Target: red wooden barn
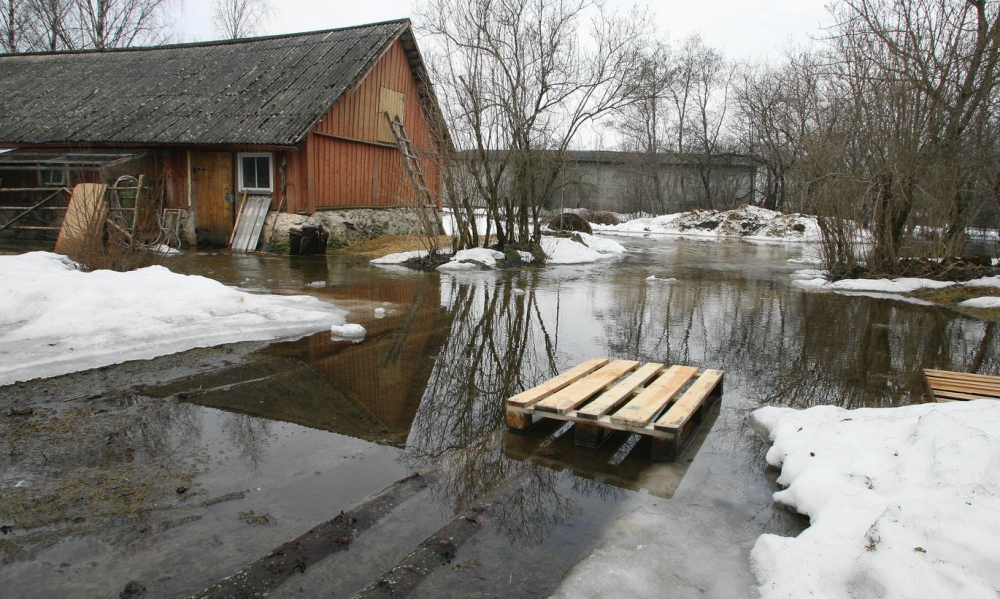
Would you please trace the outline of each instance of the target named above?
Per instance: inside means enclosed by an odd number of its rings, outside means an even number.
[[[225,244],[233,229],[237,207],[243,194],[270,196],[273,208],[298,214],[345,207],[383,207],[415,204],[415,193],[385,113],[401,118],[439,208],[441,185],[433,123],[442,123],[409,20],[399,20],[333,30],[246,39],[119,50],[0,55],[0,147],[15,149],[0,154],[0,188],[68,187],[80,182],[106,180],[123,173],[140,172],[162,184],[165,206],[187,210],[189,239],[197,227],[198,240]]]

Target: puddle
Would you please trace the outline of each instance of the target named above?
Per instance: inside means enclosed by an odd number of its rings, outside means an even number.
[[[154,597],[196,594],[413,472],[433,472],[436,483],[394,507],[342,551],[305,565],[270,595],[352,595],[393,568],[425,539],[470,509],[489,505],[475,533],[414,589],[413,596],[535,596],[551,594],[577,562],[591,553],[654,539],[675,557],[657,560],[670,594],[728,597],[753,587],[746,556],[760,532],[796,535],[805,522],[772,506],[773,474],[764,470],[764,446],[744,423],[747,413],[761,405],[893,406],[925,401],[919,371],[922,366],[995,373],[1000,369],[996,326],[940,309],[887,300],[801,292],[787,278],[803,248],[676,239],[620,238],[631,252],[624,260],[603,265],[444,275],[372,268],[357,258],[191,255],[169,265],[178,272],[201,273],[242,288],[314,295],[335,302],[368,330],[364,342],[334,341],[327,332],[275,345],[241,344],[0,388],[0,410],[31,405],[35,412],[0,415],[0,520],[0,584],[15,596],[113,596],[135,579]],[[561,424],[545,424],[522,436],[505,432],[504,399],[596,356],[717,368],[725,371],[725,393],[692,446],[676,464],[651,462],[648,441],[617,434],[597,450],[577,448]],[[643,531],[648,514],[668,515],[676,531]]]

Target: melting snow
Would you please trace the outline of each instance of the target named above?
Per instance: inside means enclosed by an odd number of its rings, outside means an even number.
[[[762,597],[986,597],[995,598],[1000,590],[1000,429],[1000,401],[984,400],[892,408],[847,410],[829,405],[802,410],[768,407],[753,412],[750,422],[773,444],[766,456],[768,464],[782,469],[778,482],[785,489],[774,494],[775,502],[789,506],[810,517],[810,527],[793,539],[765,534],[758,539],[750,556]]]
[[[41,377],[48,377],[138,359],[147,359],[190,349],[243,341],[301,337],[344,322],[345,312],[311,296],[257,295],[235,290],[209,278],[176,274],[160,265],[125,273],[101,270],[87,273],[77,269],[77,265],[65,257],[44,251],[12,256],[0,256],[0,385]]]

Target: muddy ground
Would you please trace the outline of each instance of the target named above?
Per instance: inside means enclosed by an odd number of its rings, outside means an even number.
[[[144,390],[209,371],[233,366],[264,344],[248,343],[209,349],[199,349],[151,361],[132,362],[80,373],[26,382],[0,388],[0,481],[0,527],[0,564],[34,559],[38,552],[69,536],[90,536],[122,548],[142,541],[151,535],[201,519],[194,510],[238,498],[238,494],[211,497],[192,482],[201,469],[199,457],[191,450],[183,431],[191,429],[192,406],[175,399],[160,400],[144,394]]]

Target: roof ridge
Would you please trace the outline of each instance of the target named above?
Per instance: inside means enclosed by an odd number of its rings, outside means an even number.
[[[233,45],[298,37],[306,37],[345,31],[353,29],[373,28],[385,25],[394,24],[410,26],[410,18],[405,17],[378,22],[362,24],[336,28],[302,32],[297,32],[245,38],[213,40],[174,43],[151,46],[117,47],[100,50],[96,49],[64,50],[14,53],[0,53],[0,60],[7,58],[23,57],[103,54],[133,52],[143,52],[174,49]]]

